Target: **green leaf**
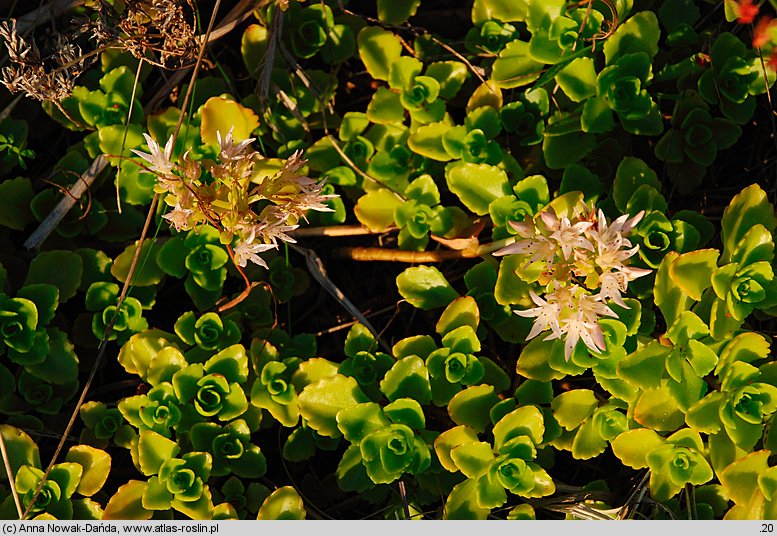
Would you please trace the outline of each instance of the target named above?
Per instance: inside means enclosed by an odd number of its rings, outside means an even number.
[[[505,89],[518,87],[530,84],[539,78],[542,72],[543,64],[535,61],[529,56],[529,43],[519,40],[514,40],[506,45],[492,66],[491,80],[499,87]]]
[[[453,289],[443,275],[437,268],[429,266],[418,266],[407,269],[395,278],[399,294],[413,306],[424,310],[428,310],[446,306],[460,295]]]
[[[250,24],[244,31],[241,40],[241,54],[245,66],[252,78],[258,78],[261,71],[262,61],[265,56],[268,45],[268,31],[266,27],[258,24]]]
[[[553,415],[560,425],[567,430],[571,430],[577,427],[592,414],[594,410],[598,405],[598,401],[593,391],[586,389],[575,389],[563,393],[555,398],[551,404]]]
[[[77,463],[83,467],[83,472],[76,491],[80,494],[87,497],[92,496],[100,490],[108,478],[111,466],[111,457],[107,452],[87,445],[76,445],[69,450],[66,456],[65,461]]]
[[[27,224],[31,223],[35,219],[31,210],[30,205],[35,195],[29,178],[18,177],[13,179],[7,179],[0,183],[0,225],[14,230],[23,230]]]
[[[473,354],[480,351],[481,345],[476,332],[471,326],[461,326],[446,334],[442,339],[443,346],[450,349],[453,352],[458,352],[466,354]]]
[[[242,383],[246,381],[248,377],[248,359],[245,349],[242,344],[236,344],[228,347],[215,354],[204,363],[204,372],[207,374],[218,374],[226,378],[228,382],[233,383],[233,382]]]
[[[413,180],[408,186],[405,191],[407,198],[416,202],[422,204],[432,207],[440,203],[440,195],[439,190],[431,175],[425,174]]]
[[[162,271],[177,278],[182,278],[186,276],[187,272],[185,261],[188,251],[182,236],[176,236],[165,242],[159,249],[156,255],[156,263]]]
[[[576,459],[585,460],[593,458],[601,454],[607,448],[607,441],[603,439],[593,419],[589,419],[581,424],[576,433],[573,441],[571,450],[572,456]]]
[[[378,0],[378,19],[388,24],[397,25],[401,24],[414,15],[416,11],[421,4],[421,0]]]
[[[462,326],[469,326],[473,330],[477,330],[480,318],[480,314],[475,299],[470,296],[463,296],[450,303],[443,312],[435,327],[435,331],[442,336]]]
[[[437,437],[434,442],[434,448],[441,465],[448,471],[455,472],[459,470],[451,457],[451,451],[456,447],[463,444],[478,441],[477,433],[472,427],[461,425],[446,430]]]
[[[336,471],[336,477],[338,486],[344,491],[351,491],[360,493],[374,487],[374,484],[367,473],[360,451],[359,445],[350,445],[345,451]]]
[[[324,378],[314,384],[307,386],[299,396],[299,404],[300,412],[310,426],[320,434],[327,437],[339,437],[341,433],[337,426],[336,418],[339,411],[369,401],[365,394],[360,389],[355,379],[338,374],[327,378]]]
[[[410,136],[407,141],[407,145],[413,152],[429,159],[444,162],[450,161],[452,157],[446,150],[443,144],[443,136],[451,129],[450,125],[444,122],[433,122],[428,124],[419,126]]]
[[[504,22],[523,21],[526,19],[529,0],[520,0],[516,1],[508,0],[475,0],[472,10],[472,21],[476,26],[480,26],[488,20],[495,19]]]
[[[580,123],[580,116],[575,116],[562,113],[552,117],[549,121],[549,127],[545,132],[542,147],[543,155],[547,166],[553,169],[562,169],[586,156],[596,145],[595,136],[582,131]],[[562,133],[554,132],[551,127],[562,128],[567,131]]]
[[[556,76],[556,80],[561,88],[573,102],[581,102],[596,94],[596,74],[593,58],[587,57],[582,57],[574,60],[567,64]]]
[[[414,399],[421,404],[428,404],[432,398],[429,374],[423,359],[415,355],[411,355],[397,361],[380,382],[380,389],[390,401],[408,397]]]
[[[60,250],[40,252],[32,261],[24,285],[28,285],[40,283],[47,283],[56,286],[59,290],[59,296],[60,302],[65,302],[75,295],[80,284],[83,270],[83,262],[80,256],[70,251]]]
[[[771,453],[765,449],[750,453],[732,463],[719,474],[720,481],[728,497],[737,504],[745,505],[750,501],[754,493],[758,488],[758,477],[768,471],[768,459]]]
[[[426,70],[426,75],[437,80],[440,85],[439,97],[445,99],[453,98],[460,90],[469,75],[469,71],[466,65],[458,61],[440,61],[429,64]]]
[[[138,461],[141,471],[144,475],[149,476],[156,474],[159,470],[164,462],[176,456],[181,448],[173,441],[151,430],[145,430],[140,433],[138,445]]]
[[[700,400],[690,407],[686,415],[686,422],[690,427],[699,432],[710,434],[717,433],[721,428],[721,423],[719,415],[721,405],[724,401],[724,395],[720,392],[713,392]]]
[[[494,391],[494,387],[489,385],[479,385],[470,387],[456,394],[450,401],[448,405],[448,412],[454,422],[459,425],[467,425],[479,432],[483,432],[485,428],[490,422],[489,414],[492,407],[499,402],[499,397]]]
[[[634,419],[642,425],[657,431],[672,431],[676,430],[684,423],[685,417],[678,405],[669,388],[665,384],[658,388],[646,390],[640,395],[636,402],[634,409]]]
[[[613,199],[617,207],[622,213],[626,213],[627,209],[627,204],[637,189],[643,185],[647,185],[651,186],[660,192],[662,186],[655,173],[642,159],[631,157],[627,157],[622,160],[617,169],[613,185]]]
[[[670,349],[664,346],[658,340],[653,340],[629,355],[617,364],[618,377],[625,380],[642,389],[658,388],[665,372],[665,362]]]
[[[110,499],[104,510],[102,520],[149,520],[153,516],[154,512],[143,507],[142,499],[147,487],[148,483],[136,480],[132,480],[122,485]]]
[[[522,406],[504,416],[494,427],[493,431],[494,437],[494,449],[498,452],[513,439],[520,436],[527,436],[536,445],[542,444],[543,436],[545,432],[544,417],[538,408],[534,406]]]
[[[723,243],[723,253],[721,259],[721,265],[729,262],[741,239],[750,229],[759,224],[763,225],[769,232],[773,233],[777,227],[777,219],[774,214],[774,208],[768,200],[767,195],[759,185],[754,184],[745,188],[733,198],[724,211],[721,223]]]
[[[549,361],[553,347],[554,341],[545,341],[541,336],[533,339],[522,349],[516,364],[516,370],[518,374],[526,378],[542,382],[548,382],[554,379],[560,379],[564,377],[566,373],[551,368]]]
[[[67,334],[56,328],[48,328],[46,332],[48,336],[48,345],[44,360],[40,363],[26,366],[29,372],[44,380],[56,385],[63,385],[78,379],[78,358],[74,352],[74,345],[67,339]]]
[[[618,26],[615,32],[605,41],[604,50],[607,65],[612,65],[622,56],[626,54],[641,52],[647,53],[652,59],[658,51],[658,43],[660,35],[660,30],[657,18],[653,11],[647,10],[639,12]]]
[[[159,284],[164,274],[157,264],[150,261],[158,257],[161,247],[151,239],[145,239],[142,245],[139,260],[134,274],[132,283],[136,286],[147,286]],[[131,264],[138,246],[137,242],[130,245],[115,259],[111,268],[111,273],[119,282],[124,283],[128,275]]]
[[[658,435],[655,431],[645,428],[630,430],[621,434],[612,441],[612,445],[613,453],[620,459],[623,464],[636,469],[646,468],[647,464],[646,455],[665,444],[665,439]]]
[[[145,143],[140,126],[135,124],[117,125],[104,126],[97,131],[100,151],[106,155],[129,157],[134,157],[131,149],[140,147]],[[118,165],[117,159],[108,159],[113,161],[114,165]]]
[[[373,26],[366,26],[358,33],[357,40],[359,54],[368,72],[373,78],[386,81],[392,64],[400,57],[402,50],[401,42],[392,32]]]
[[[296,490],[290,486],[285,486],[276,490],[266,498],[259,509],[257,516],[257,520],[305,520],[306,513],[302,499]]]
[[[46,326],[54,317],[59,299],[59,290],[56,286],[49,284],[35,284],[22,287],[16,294],[17,298],[22,298],[27,299],[34,303],[37,310],[39,326]]]
[[[355,140],[359,136],[360,136],[369,125],[370,121],[365,113],[357,112],[347,112],[343,116],[338,133],[339,139],[346,142]]]
[[[479,506],[478,495],[477,480],[472,479],[468,479],[453,487],[446,500],[443,512],[443,519],[482,520],[486,519],[492,509]]]
[[[494,454],[489,444],[484,442],[472,442],[462,444],[453,448],[450,453],[450,457],[455,465],[463,474],[469,478],[478,478],[485,473],[489,465],[494,461]]]
[[[502,127],[499,111],[492,106],[483,106],[469,110],[465,120],[465,126],[471,137],[473,130],[481,130],[486,139],[490,140],[498,136],[501,131]]]
[[[494,290],[494,297],[497,303],[501,305],[516,305],[525,309],[533,307],[533,303],[530,296],[531,285],[524,280],[519,274],[526,262],[522,255],[509,255],[501,260],[496,283]]]
[[[767,471],[759,476],[758,481],[760,488],[767,500],[772,501],[777,497],[777,467],[770,467]]]
[[[455,162],[446,166],[445,171],[446,181],[451,192],[455,194],[467,208],[480,216],[488,214],[489,210],[489,204],[500,197],[511,194],[511,187],[506,173],[497,167],[486,164],[478,164],[459,162]]]
[[[398,360],[408,356],[415,355],[420,357],[425,360],[431,353],[438,348],[432,337],[427,335],[419,335],[399,340],[392,348],[392,355]]]
[[[703,291],[710,287],[712,273],[717,267],[719,252],[714,249],[704,249],[682,254],[669,265],[669,276],[688,296],[697,301],[701,300]]]
[[[385,415],[395,424],[402,424],[416,430],[423,430],[425,426],[425,418],[422,407],[415,399],[409,398],[401,398],[387,405],[383,408]]]
[[[9,466],[12,474],[17,474],[22,466],[28,465],[36,468],[41,466],[38,447],[28,434],[12,425],[2,424],[0,430],[8,457]],[[4,471],[0,471],[0,479],[7,480],[7,473]]]
[[[346,440],[352,443],[360,443],[365,437],[371,433],[382,429],[390,425],[389,421],[378,404],[371,402],[367,402],[343,409],[336,414],[336,419],[338,428],[342,433]]]
[[[374,232],[381,232],[394,225],[394,210],[404,202],[392,192],[386,189],[378,189],[370,192],[360,198],[354,208],[354,212],[359,221]]]
[[[375,338],[367,328],[360,323],[355,323],[348,332],[344,346],[344,351],[347,356],[354,357],[359,351],[368,351],[372,350],[375,343]]]
[[[393,91],[385,87],[381,86],[376,91],[367,107],[367,118],[374,123],[402,123],[404,119],[405,111],[400,101],[400,94]]]
[[[682,312],[689,309],[693,301],[674,281],[669,275],[670,265],[680,256],[675,252],[668,252],[662,261],[657,272],[654,287],[654,299],[668,325],[671,325]]]

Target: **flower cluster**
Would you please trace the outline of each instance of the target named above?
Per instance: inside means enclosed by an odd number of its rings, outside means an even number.
[[[643,211],[631,218],[624,214],[609,224],[601,209],[597,212],[585,206],[580,210],[575,210],[572,220],[564,215],[560,217],[552,210],[542,211],[536,219],[527,218],[524,222],[509,222],[521,239],[497,251],[495,255],[519,254],[527,258],[524,267],[535,266],[540,272],[536,280],[544,289],[544,299],[531,290],[530,297],[537,307],[515,312],[520,316],[536,319],[527,339],[531,339],[548,329],[552,332],[544,340],[565,338],[565,356],[568,361],[580,339],[591,351],[599,353],[605,350],[605,341],[597,319],[602,316],[618,317],[607,304],[611,302],[623,308],[628,308],[622,297],[630,281],[648,274],[650,270],[628,266],[628,259],[638,251],[638,246],[633,247],[627,236],[643,216]]]
[[[172,136],[163,148],[148,135],[144,134],[150,153],[132,150],[138,156],[147,162],[150,170],[157,174],[156,192],[165,195],[165,202],[174,208],[163,216],[179,232],[208,223],[219,229],[223,244],[232,244],[236,264],[244,268],[249,261],[267,268],[267,264],[258,254],[278,247],[278,242],[296,242],[286,233],[296,229],[308,210],[332,211],[324,202],[337,196],[322,193],[324,182],[300,175],[299,171],[306,162],[299,151],[288,158],[277,173],[268,177],[262,177],[255,171],[255,164],[263,158],[250,148],[254,138],[234,142],[231,129],[225,137],[218,133],[219,154],[216,160],[194,161],[188,152],[182,156],[180,163],[172,161],[173,141]]]

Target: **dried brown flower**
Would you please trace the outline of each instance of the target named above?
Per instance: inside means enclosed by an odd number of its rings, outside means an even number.
[[[77,77],[83,72],[87,65],[88,59],[82,55],[80,48],[61,34],[55,35],[56,43],[51,47],[53,52],[49,57],[43,58],[34,40],[27,40],[18,33],[14,18],[0,23],[0,35],[3,39],[8,53],[10,65],[3,68],[0,82],[13,93],[23,92],[29,97],[39,100],[49,100],[60,101],[71,94]]]
[[[194,26],[194,8],[190,0],[141,0],[129,3],[121,14],[117,13],[111,5],[102,0],[97,5],[98,16],[92,33],[98,42],[124,48],[136,57],[163,68],[170,69],[177,68],[196,57],[198,46]]]

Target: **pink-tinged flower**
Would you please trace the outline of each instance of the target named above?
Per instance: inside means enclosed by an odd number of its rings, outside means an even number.
[[[250,138],[243,140],[236,144],[233,142],[233,137],[234,125],[223,139],[219,130],[217,132],[217,139],[220,147],[219,158],[222,162],[229,162],[241,159],[251,155],[244,150],[256,139],[254,138]]]
[[[598,296],[594,296],[586,292],[578,286],[572,291],[573,302],[560,320],[561,330],[565,335],[565,359],[569,360],[579,340],[583,340],[584,344],[592,351],[598,353],[604,351],[606,347],[602,331],[598,321],[599,317],[606,316],[617,318],[616,314],[605,304],[599,300]]]
[[[339,196],[335,194],[321,194],[325,181],[317,182],[313,179],[309,179],[312,183],[305,185],[301,185],[301,191],[293,200],[291,204],[296,212],[303,214],[308,210],[313,210],[321,212],[334,212],[332,208],[323,203]],[[306,179],[308,177],[300,177]]]
[[[558,320],[560,312],[560,308],[559,304],[551,301],[546,301],[541,298],[532,291],[530,291],[530,296],[532,300],[538,307],[525,310],[514,311],[518,315],[527,318],[535,318],[532,328],[526,339],[530,340],[549,328],[557,338],[561,333]]]
[[[577,319],[573,319],[565,323],[565,328],[566,335],[564,340],[565,360],[569,361],[578,342],[582,339],[585,345],[594,352],[599,353],[605,350],[605,343],[601,329],[598,322],[589,323]]]
[[[167,141],[163,151],[160,147],[148,134],[142,133],[151,153],[146,153],[133,149],[132,152],[150,164],[151,170],[161,175],[170,175],[174,166],[170,159],[172,154],[173,144],[172,134]]]
[[[161,216],[165,219],[177,230],[175,231],[189,230],[190,226],[190,218],[193,212],[192,210],[183,208],[178,201],[171,212]]]
[[[283,211],[280,207],[274,206],[270,206],[261,214],[264,216],[263,220],[252,228],[252,232],[261,237],[264,242],[271,243],[277,247],[278,240],[290,243],[296,243],[296,241],[290,236],[287,233],[299,227],[298,225],[291,225],[287,223],[289,215]]]
[[[630,247],[630,242],[625,238],[641,220],[644,215],[644,211],[641,211],[631,218],[627,215],[623,215],[614,220],[608,225],[606,218],[603,212],[599,209],[596,228],[589,231],[596,241],[614,246],[621,247],[621,243],[626,247]]]
[[[277,248],[277,244],[254,243],[256,236],[253,229],[247,238],[239,243],[233,250],[236,264],[241,267],[245,267],[249,261],[268,269],[267,263],[258,254],[268,250]]]
[[[595,249],[585,235],[585,231],[593,225],[593,222],[583,221],[572,224],[565,215],[559,220],[554,213],[550,211],[541,213],[541,217],[549,230],[553,231],[550,238],[556,241],[561,249],[564,259],[569,259],[572,255],[573,251],[581,249],[591,251]]]
[[[493,255],[498,256],[513,254],[517,254],[530,256],[526,263],[527,266],[537,261],[543,260],[549,265],[553,264],[557,249],[557,243],[551,240],[538,231],[534,223],[518,222],[508,222],[517,232],[519,236],[524,238],[493,253]]]

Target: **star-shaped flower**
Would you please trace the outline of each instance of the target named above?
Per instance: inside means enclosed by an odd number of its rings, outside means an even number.
[[[175,165],[170,160],[172,154],[173,144],[173,136],[171,135],[165,145],[164,150],[161,149],[160,145],[144,132],[143,135],[151,153],[146,153],[132,148],[132,152],[150,164],[150,169],[155,172],[163,176],[170,175]]]
[[[267,263],[258,254],[268,250],[277,248],[276,244],[254,243],[256,237],[253,228],[248,237],[236,245],[233,251],[237,265],[241,267],[245,267],[249,261],[268,269]]]

